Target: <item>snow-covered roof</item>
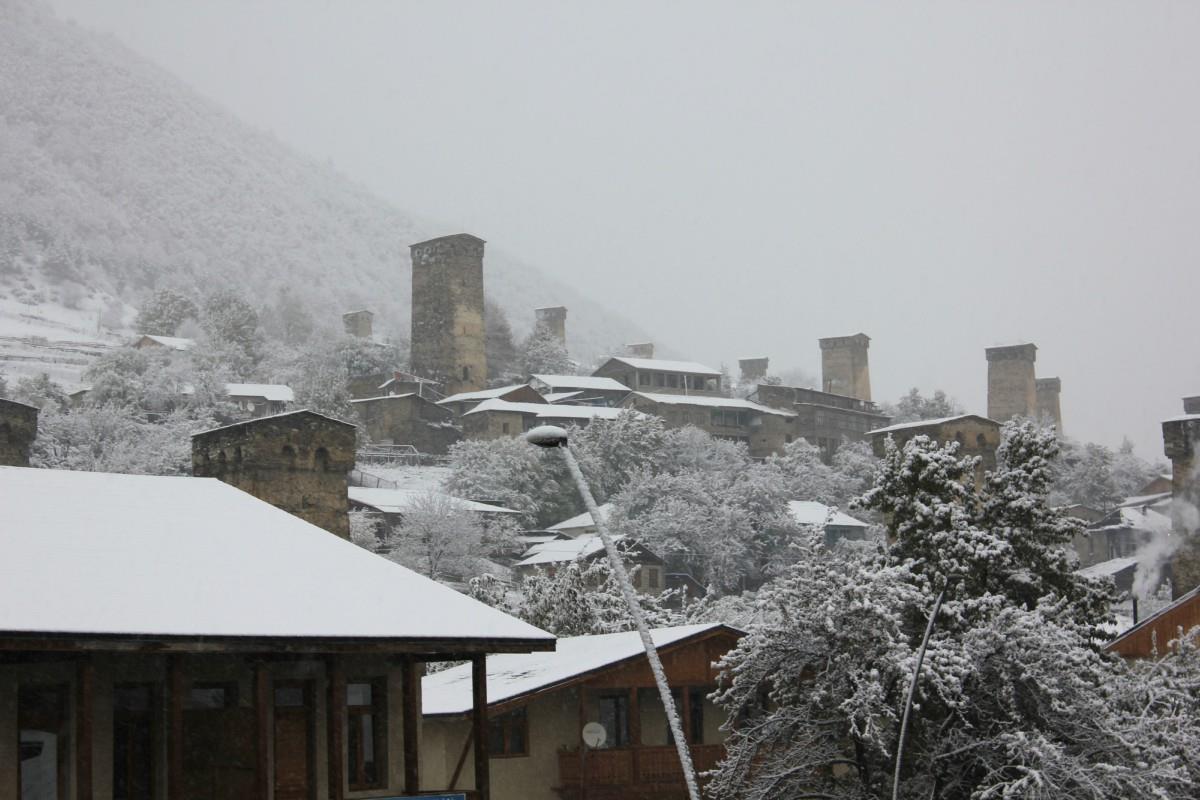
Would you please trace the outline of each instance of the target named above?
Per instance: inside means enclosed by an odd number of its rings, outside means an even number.
[[[513,566],[535,566],[543,564],[570,562],[591,556],[603,550],[604,546],[601,537],[593,534],[573,538],[552,540],[531,546],[520,560]],[[623,535],[617,535],[612,537],[614,542],[623,540]]]
[[[1132,529],[1160,534],[1169,534],[1173,527],[1171,519],[1167,516],[1150,508],[1142,506],[1127,506],[1116,509],[1101,520],[1091,531],[1098,531],[1120,529]]]
[[[307,409],[297,409],[280,413],[236,422],[191,434],[193,438],[218,431],[249,425],[257,425],[287,417],[313,416],[348,427],[355,428],[355,424]]]
[[[577,391],[555,392],[547,393],[543,395],[546,401],[551,404],[559,403],[577,397],[584,393],[581,391]]]
[[[1162,420],[1162,422],[1181,422],[1200,421],[1200,414],[1185,414]]]
[[[697,406],[716,408],[750,410],[756,412],[788,417],[793,417],[797,416],[795,412],[769,407],[745,399],[695,395],[683,395],[640,392],[632,392],[631,395],[643,398],[656,403],[663,404]]]
[[[438,401],[438,404],[447,404],[460,402],[481,401],[494,398],[498,398],[504,395],[525,387],[524,383],[496,388],[455,394]]]
[[[348,497],[352,502],[371,507],[383,513],[403,513],[424,500],[431,497],[443,498],[454,507],[468,511],[483,513],[515,514],[520,513],[511,509],[459,498],[441,492],[425,491],[416,489],[369,488],[352,486],[348,488]]]
[[[194,340],[187,338],[143,334],[141,338],[148,339],[168,348],[179,351],[186,351],[192,349],[195,344]]]
[[[294,402],[294,391],[288,385],[270,384],[226,383],[226,392],[228,396],[261,397],[269,401],[282,402]]]
[[[576,389],[596,391],[612,391],[627,392],[629,388],[612,378],[607,377],[589,376],[561,375],[535,374],[530,377],[555,390],[568,389]]]
[[[546,529],[552,531],[567,530],[590,527],[594,525],[594,521],[590,512],[585,512],[550,526]],[[606,503],[598,506],[602,519],[606,521],[612,509],[612,503]]]
[[[1127,497],[1120,505],[1122,507],[1147,506],[1154,506],[1170,500],[1172,497],[1172,492],[1168,491],[1160,493]]]
[[[703,364],[696,362],[641,358],[621,356],[613,356],[612,359],[639,370],[694,374],[701,374],[714,377],[721,377],[721,372]]]
[[[826,505],[815,501],[788,501],[789,513],[796,522],[802,525],[824,526],[829,525],[864,528],[869,527],[868,524],[849,516]]]
[[[1109,560],[1077,570],[1077,574],[1087,577],[1098,577],[1113,576],[1126,569],[1137,566],[1138,559],[1134,557],[1123,557]]]
[[[631,659],[645,658],[643,645],[637,631],[560,638],[553,653],[492,655],[487,658],[487,694],[489,705],[499,704],[530,694],[568,683],[573,679]],[[422,709],[425,716],[465,714],[472,709],[471,664],[465,664],[425,676],[422,680]],[[661,648],[721,629],[740,635],[741,631],[716,623],[705,623],[674,627],[652,629],[650,633],[656,648]]]
[[[897,431],[918,428],[938,426],[944,424],[964,420],[973,419],[999,426],[999,423],[982,416],[971,414],[967,414],[941,418],[928,419],[896,424],[881,428],[874,429],[865,433],[870,436],[881,435]]]
[[[499,412],[508,412],[532,415],[540,419],[563,419],[586,420],[597,418],[615,419],[626,409],[595,406],[576,406],[560,404],[547,404],[515,402],[494,398],[482,402],[469,411],[464,416],[492,411]]]
[[[0,527],[0,632],[26,634],[125,635],[151,637],[277,637],[287,639],[497,639],[542,644],[553,641],[551,635],[378,556],[227,484],[211,479],[0,467],[4,522]]]

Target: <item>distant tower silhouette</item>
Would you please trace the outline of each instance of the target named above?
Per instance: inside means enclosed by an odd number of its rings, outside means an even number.
[[[1037,409],[1037,395],[1035,369],[1037,347],[1033,343],[1009,346],[987,348],[985,352],[988,363],[988,417],[1001,423],[1017,417],[1032,417]]]
[[[347,334],[358,338],[371,339],[373,335],[373,313],[368,310],[360,310],[343,314],[344,329]]]
[[[553,333],[564,347],[566,346],[566,336],[565,325],[567,314],[567,307],[557,306],[559,307],[547,307],[535,309],[536,325],[545,327]]]
[[[483,268],[484,240],[468,234],[455,234],[411,245],[412,279],[411,367],[415,374],[444,383],[449,394],[482,389],[486,386],[487,368],[485,344]]]
[[[1043,418],[1053,422],[1059,435],[1062,435],[1062,419],[1060,398],[1061,392],[1061,380],[1056,377],[1036,379],[1036,412],[1039,418]]]
[[[862,332],[851,336],[823,338],[819,340],[822,356],[822,389],[826,392],[852,397],[867,401],[871,400],[868,354],[870,338]]]

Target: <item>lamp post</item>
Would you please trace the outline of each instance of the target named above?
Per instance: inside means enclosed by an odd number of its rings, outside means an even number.
[[[939,593],[932,608],[917,657],[903,713],[897,745],[894,774],[892,800],[898,800],[899,796],[901,765],[909,718],[915,695],[916,688],[927,647],[935,626],[935,621],[944,599],[945,591],[944,587]]]
[[[606,552],[608,561],[641,638],[672,732],[690,800],[701,800],[693,763],[665,673],[628,574],[617,550],[607,525],[600,513],[589,486],[569,445],[567,432],[558,426],[541,426],[528,431],[525,440],[537,446],[559,450],[597,529]]]

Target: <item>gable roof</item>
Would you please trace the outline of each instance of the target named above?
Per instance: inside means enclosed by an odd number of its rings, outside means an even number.
[[[437,401],[440,405],[460,402],[479,401],[502,397],[507,394],[529,387],[525,384],[517,384],[497,388],[475,391],[458,393]],[[536,405],[538,401],[528,401]]]
[[[202,478],[149,476],[0,467],[5,522],[0,528],[0,636],[133,637],[146,640],[255,642],[264,639],[326,641],[369,640],[380,644],[416,640],[463,650],[527,649],[552,646],[553,636],[370,552],[218,480]]]
[[[1096,522],[1088,526],[1088,532],[1130,529],[1159,534],[1170,534],[1173,527],[1172,521],[1167,515],[1146,506],[1120,506]]]
[[[590,512],[586,511],[582,513],[552,525],[545,529],[550,531],[567,530],[594,526],[594,521]],[[612,502],[608,502],[597,507],[603,519],[607,520],[608,516],[612,509]]]
[[[546,690],[564,688],[599,670],[646,658],[638,631],[608,634],[559,638],[554,653],[489,656],[487,660],[487,694],[489,706],[495,706]],[[466,664],[425,676],[422,681],[423,715],[428,716],[449,716],[467,713],[472,707],[471,664]],[[721,631],[741,637],[742,631],[719,623],[706,623],[653,629],[649,632],[658,651]]]
[[[1193,631],[1200,623],[1200,587],[1197,587],[1123,632],[1107,644],[1103,649],[1125,657],[1150,657],[1156,645],[1159,654],[1166,654],[1169,642],[1178,638],[1178,632],[1181,627],[1185,634]]]
[[[797,416],[796,412],[769,407],[747,400],[736,398],[717,397],[705,395],[684,395],[651,393],[637,391],[629,393],[631,397],[640,397],[655,403],[661,404],[695,406],[730,409],[749,410],[761,413],[787,417],[793,417]]]
[[[586,558],[601,552],[605,547],[600,535],[585,535],[573,538],[555,539],[532,545],[514,566],[533,566],[556,563],[567,563]],[[614,535],[612,538],[614,542],[624,541],[624,535]]]
[[[521,513],[501,506],[496,506],[460,498],[441,492],[413,489],[374,488],[350,486],[348,490],[348,496],[351,502],[372,508],[383,513],[402,513],[421,503],[423,499],[432,497],[443,498],[452,506],[462,510],[480,513],[517,514]]]
[[[307,416],[334,423],[351,428],[358,427],[352,423],[334,418],[308,409],[300,409],[241,421],[191,434],[193,438],[220,431],[227,430],[243,426],[259,425],[272,421],[276,421],[286,418],[299,418],[303,416]]]
[[[985,417],[973,414],[966,414],[941,418],[921,420],[904,423],[900,423],[881,428],[874,429],[866,432],[868,436],[884,435],[893,432],[929,427],[934,427],[953,422],[968,420],[975,420],[999,427],[1000,423]]]
[[[616,361],[638,370],[698,374],[714,377],[721,377],[721,372],[703,364],[696,362],[641,358],[621,356],[612,356],[609,361]]]
[[[493,398],[482,402],[464,414],[466,416],[487,412],[507,412],[532,415],[540,419],[557,419],[588,420],[596,418],[614,419],[627,409],[598,406],[575,406],[563,404],[545,404],[507,401],[499,398]]]
[[[795,521],[802,525],[832,526],[867,528],[868,524],[849,516],[826,505],[815,501],[788,501],[789,513]]]
[[[138,341],[146,339],[168,348],[179,351],[185,351],[190,350],[194,347],[195,343],[193,339],[178,337],[163,336],[159,335],[142,334]]]
[[[628,392],[629,388],[610,377],[590,376],[535,374],[530,377],[539,381],[554,390],[565,389],[577,389],[593,391],[609,391]]]
[[[261,397],[269,401],[280,402],[294,402],[294,392],[289,386],[276,384],[226,383],[226,395],[233,396]]]

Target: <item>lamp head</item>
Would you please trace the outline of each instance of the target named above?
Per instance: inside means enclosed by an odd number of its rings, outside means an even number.
[[[568,439],[568,435],[565,429],[551,425],[543,425],[532,429],[525,434],[526,441],[539,447],[552,448],[566,446]]]

